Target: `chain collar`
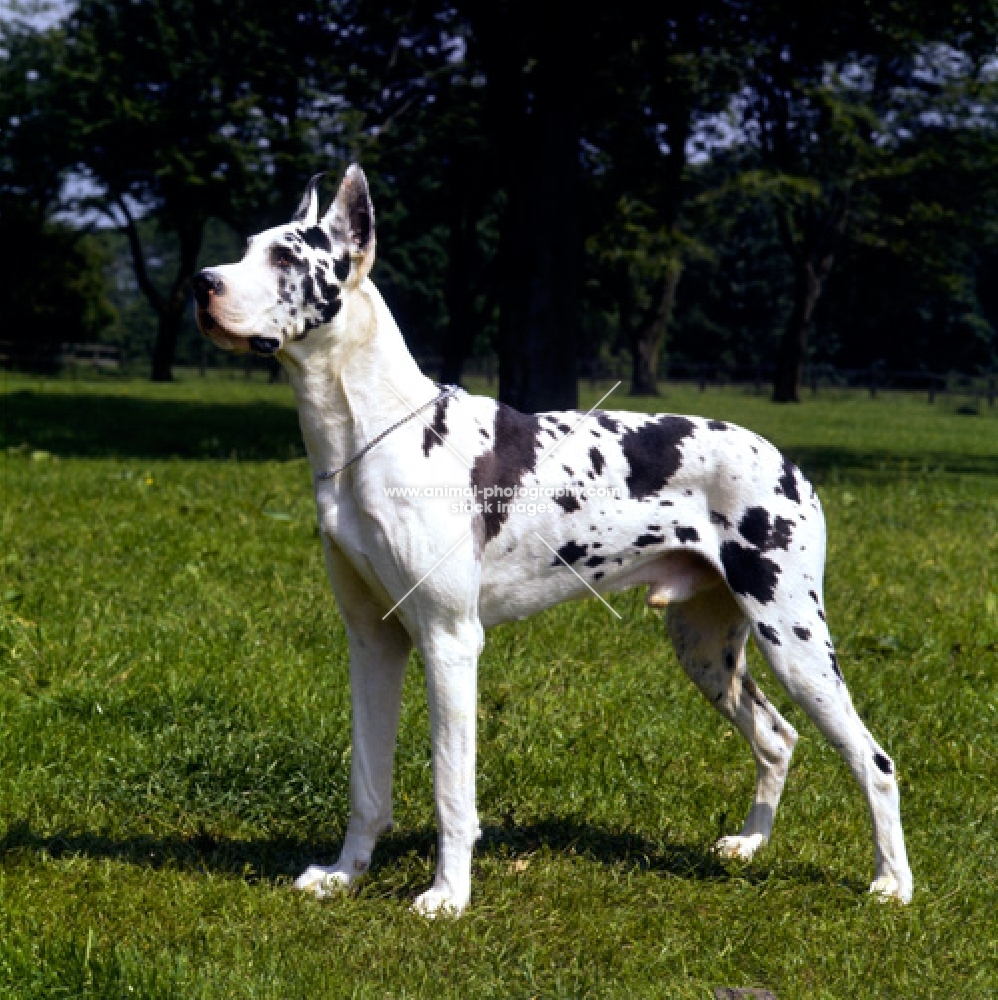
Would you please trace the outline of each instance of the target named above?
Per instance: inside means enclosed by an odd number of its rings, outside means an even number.
[[[426,410],[445,399],[450,397],[463,390],[458,386],[450,385],[445,385],[440,387],[438,395],[409,414],[379,434],[344,464],[337,468],[316,473],[314,478],[318,482],[329,481],[349,467],[358,462],[369,452],[394,432]]]

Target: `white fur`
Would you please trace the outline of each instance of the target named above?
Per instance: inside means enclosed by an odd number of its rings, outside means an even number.
[[[755,799],[740,835],[722,838],[716,847],[725,856],[748,859],[768,840],[797,735],[758,688],[746,669],[744,649],[750,630],[786,690],[844,756],[871,806],[876,858],[875,892],[908,901],[912,892],[892,764],[859,720],[834,661],[821,599],[825,540],[821,506],[806,480],[768,443],[741,428],[694,418],[659,418],[636,413],[541,415],[532,436],[521,436],[531,418],[500,416],[492,399],[458,394],[443,409],[444,433],[432,436],[433,408],[406,423],[342,475],[316,486],[318,515],[328,572],[349,636],[353,729],[349,826],[336,864],[309,867],[295,885],[320,897],[350,884],[367,871],[377,837],[392,826],[391,783],[403,674],[413,645],[425,664],[430,710],[434,790],[439,828],[439,862],[433,886],[414,902],[418,912],[459,912],[469,903],[471,851],[480,833],[475,794],[476,667],[486,627],[535,613],[562,601],[590,596],[586,583],[602,593],[647,583],[650,605],[668,606],[667,625],[680,661],[701,692],[747,739],[758,767]],[[271,249],[296,229],[294,225],[259,234],[241,263],[211,269],[225,290],[204,298],[198,317],[209,336],[228,349],[244,349],[249,337],[275,337],[297,399],[303,436],[314,474],[343,465],[379,433],[437,396],[438,388],[420,372],[369,273],[375,244],[353,212],[367,193],[362,173],[353,167],[321,224],[331,239],[330,259],[350,259],[350,273],[337,283],[340,307],[330,322],[309,327],[302,319],[323,305],[281,297]],[[618,491],[619,500],[593,495],[531,516],[513,511],[497,525],[475,512],[455,512],[453,498],[387,495],[390,490],[487,483],[515,469],[526,440],[535,462],[513,477],[525,489],[574,485]],[[682,434],[671,453],[680,463],[655,490],[662,455],[640,445],[662,440],[660,434]],[[313,270],[327,255],[318,250],[306,259]],[[318,209],[306,200],[308,226],[315,223]],[[745,566],[762,568],[748,585]],[[504,437],[502,418],[516,423]]]

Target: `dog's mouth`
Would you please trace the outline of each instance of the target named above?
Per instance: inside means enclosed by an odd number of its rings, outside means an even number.
[[[238,337],[227,330],[212,316],[208,309],[198,305],[196,309],[196,322],[201,333],[213,341],[218,346],[229,351],[246,351],[245,338]]]
[[[265,356],[272,356],[280,349],[280,341],[275,338],[256,336],[252,336],[247,339],[249,346],[254,353]]]
[[[196,320],[199,330],[221,348],[237,353],[244,353],[248,350],[261,356],[268,357],[275,355],[281,346],[279,338],[260,336],[244,336],[231,331],[218,322],[208,309],[198,306],[196,310]]]

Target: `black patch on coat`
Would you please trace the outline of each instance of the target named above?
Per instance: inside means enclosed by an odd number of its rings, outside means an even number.
[[[351,267],[350,255],[345,253],[341,258],[337,259],[334,263],[334,273],[338,281],[344,281],[349,275]]]
[[[558,430],[562,432],[563,434],[567,434],[571,432],[572,428],[568,425],[564,423],[558,423],[557,426]]]
[[[613,433],[619,432],[619,422],[604,412],[600,411],[596,415],[597,422],[605,429]]]
[[[682,464],[681,442],[695,434],[694,424],[688,419],[680,416],[667,415],[635,429],[628,430],[621,438],[621,447],[631,469],[626,481],[631,498],[642,499],[654,494],[664,487]]]
[[[832,668],[837,677],[841,680],[844,680],[844,676],[839,666],[835,652],[830,652],[829,656]]]
[[[781,493],[788,498],[799,505],[801,500],[797,485],[796,473],[797,471],[794,465],[784,456],[782,466],[782,472],[776,492]]]
[[[893,773],[893,769],[890,760],[880,752],[874,754],[874,761],[878,768],[885,774],[889,775]]]
[[[808,641],[811,637],[811,631],[805,627],[793,625],[793,631],[796,636],[803,641]]]
[[[664,537],[660,535],[642,534],[637,538],[633,544],[637,547],[642,548],[647,546],[664,542]]]
[[[599,571],[594,573],[592,578],[594,582],[599,580],[604,577],[605,573],[603,571]]]
[[[731,530],[731,523],[725,515],[717,511],[711,510],[710,513],[710,517],[711,523],[719,525],[727,530]]]
[[[692,527],[681,526],[676,528],[675,533],[677,540],[684,544],[693,542],[697,542],[701,539],[696,529]]]
[[[304,230],[301,235],[302,240],[313,249],[323,251],[328,253],[331,249],[331,244],[328,236],[325,230],[320,226],[316,225]]]
[[[724,422],[716,419],[712,419],[707,422],[707,426],[710,430],[717,431],[724,431],[728,430],[728,425]]]
[[[723,543],[721,547],[721,560],[727,582],[734,592],[752,598],[762,604],[770,603],[774,598],[780,567],[757,550],[748,548],[735,541],[730,540]]]
[[[585,564],[587,567],[594,568],[601,565],[606,561],[602,556],[594,555],[587,560]]]
[[[570,513],[580,509],[580,504],[574,494],[565,494],[555,498],[555,502],[562,508],[565,513]]]
[[[589,455],[595,475],[600,475],[605,465],[605,460],[601,452],[594,446],[589,451]]]
[[[317,304],[319,308],[321,324],[326,324],[332,321],[341,306],[339,287],[326,281],[324,274],[316,273],[315,282],[318,289]]]
[[[550,565],[555,566],[560,565],[562,560],[570,566],[586,555],[588,547],[585,543],[581,545],[572,539],[559,548],[557,552],[561,559],[555,559]]]
[[[770,625],[761,621],[757,623],[758,632],[768,641],[774,645],[781,645],[778,632]]]
[[[762,551],[768,551],[775,548],[788,549],[791,540],[794,522],[778,516],[771,526],[769,512],[761,507],[753,507],[746,510],[739,524],[739,531],[746,540]]]
[[[534,471],[536,466],[538,418],[534,415],[523,414],[499,402],[496,408],[493,448],[476,458],[471,473],[471,484],[477,495],[482,494],[487,487],[504,490],[518,487],[526,473]],[[495,503],[481,515],[485,530],[483,544],[497,536],[508,516],[508,510],[499,508],[499,504]]]
[[[441,398],[435,405],[432,424],[425,426],[422,447],[424,456],[428,457],[434,445],[441,445],[443,439],[448,432],[445,416],[447,407],[451,397]]]

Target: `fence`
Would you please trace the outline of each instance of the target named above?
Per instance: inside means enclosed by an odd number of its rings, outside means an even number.
[[[803,368],[802,390],[816,397],[824,390],[843,389],[868,392],[873,399],[881,393],[900,392],[925,395],[928,403],[933,404],[938,396],[952,395],[979,399],[994,407],[998,392],[998,372],[974,376],[956,372],[894,371],[878,366],[865,369],[845,369],[827,365],[810,365]],[[739,386],[750,389],[761,395],[770,391],[774,375],[774,365],[729,366],[668,360],[660,366],[659,379],[665,383],[696,385],[704,392],[710,387]],[[593,389],[620,381],[627,385],[631,376],[630,359],[622,358],[582,362],[580,376]],[[466,360],[463,371],[465,377],[484,378],[490,387],[495,383],[499,366],[494,355]],[[432,376],[440,371],[441,358],[423,355],[419,360],[421,369]]]
[[[931,405],[937,397],[949,395],[974,399],[993,407],[998,396],[998,371],[972,377],[958,372],[895,371],[879,366],[863,369],[846,369],[825,365],[804,366],[801,389],[815,396],[826,390],[842,389],[868,392],[872,399],[882,393],[899,392],[925,395]],[[661,364],[659,376],[663,383],[695,385],[705,393],[710,387],[741,386],[761,395],[768,392],[775,372],[772,365],[735,366],[686,362],[671,359]],[[145,374],[144,370],[134,370],[117,346],[100,344],[62,344],[57,352],[48,351],[46,370],[64,369],[71,374],[88,369],[110,373]],[[189,375],[251,379],[262,376],[273,382],[287,380],[276,360],[251,355],[233,356],[217,352],[203,356],[199,367],[183,369]],[[592,389],[619,381],[630,383],[630,358],[624,357],[583,361],[580,365],[580,380],[588,382]],[[498,377],[498,360],[494,354],[466,359],[462,370],[465,378],[483,379],[492,388]],[[37,367],[37,359],[16,354],[13,343],[0,341],[0,368]],[[418,359],[421,369],[432,377],[440,373],[441,357],[423,354]]]

